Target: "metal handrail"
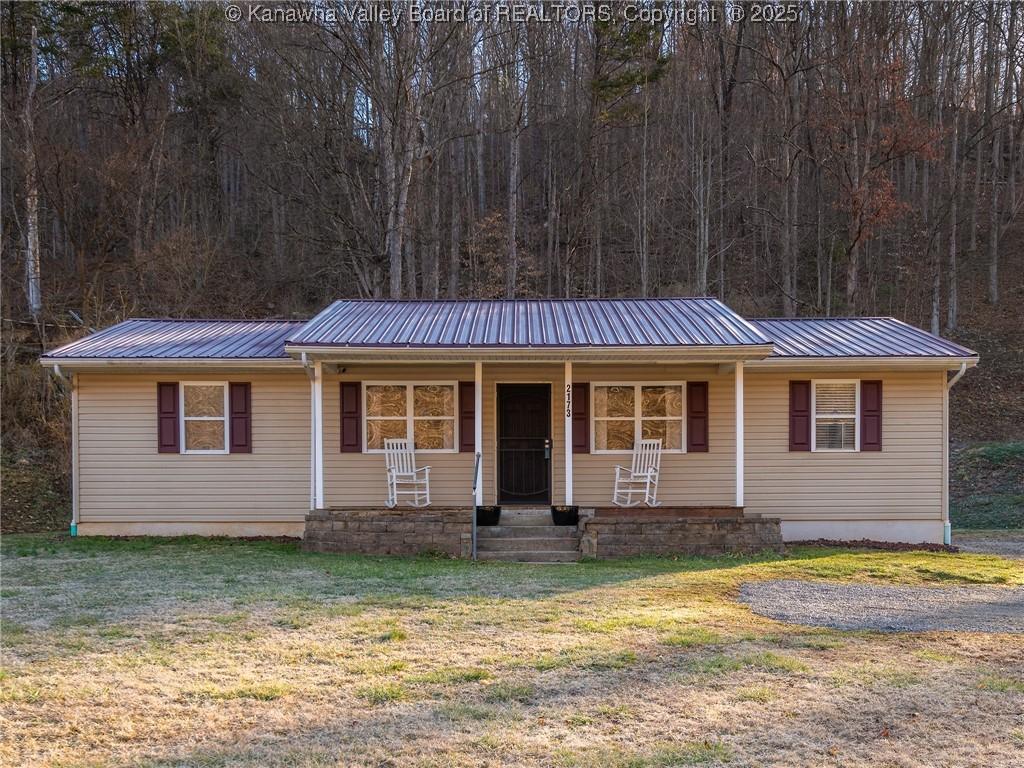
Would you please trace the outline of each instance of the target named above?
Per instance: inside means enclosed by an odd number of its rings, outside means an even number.
[[[471,530],[472,540],[472,560],[477,561],[477,490],[480,472],[481,453],[477,452],[475,455],[474,469],[472,487],[472,526]]]

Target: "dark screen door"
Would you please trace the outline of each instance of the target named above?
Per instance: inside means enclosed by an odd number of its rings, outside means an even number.
[[[526,503],[550,504],[551,488],[550,384],[499,384],[497,390],[498,432],[498,504]]]

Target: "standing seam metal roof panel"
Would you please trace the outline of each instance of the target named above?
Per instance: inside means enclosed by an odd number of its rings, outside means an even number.
[[[297,346],[408,347],[510,346],[514,347],[764,345],[772,341],[718,300],[710,298],[676,299],[486,300],[477,301],[337,300],[289,338],[289,343]]]
[[[974,351],[893,318],[877,317],[869,318],[764,318],[750,321],[775,342],[774,357],[973,357],[978,354]]]
[[[207,359],[262,359],[289,358],[284,349],[285,339],[304,325],[303,321],[174,320],[173,320],[130,319],[62,346],[45,354],[44,358],[148,359],[152,358]]]

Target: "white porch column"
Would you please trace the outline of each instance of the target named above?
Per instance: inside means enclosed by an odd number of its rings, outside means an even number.
[[[323,440],[323,371],[321,362],[315,362],[312,384],[312,417],[311,438],[313,449],[313,501],[315,510],[324,508]]]
[[[744,365],[743,361],[737,361],[735,368],[735,389],[736,459],[736,496],[735,505],[739,507],[744,506]]]
[[[565,505],[570,507],[573,503],[573,474],[572,431],[572,381],[573,377],[571,360],[564,363],[564,433],[563,437],[565,457]]]
[[[474,368],[474,458],[478,468],[475,478],[475,497],[474,502],[476,506],[481,506],[483,502],[483,415],[482,411],[483,397],[482,361],[476,361]]]

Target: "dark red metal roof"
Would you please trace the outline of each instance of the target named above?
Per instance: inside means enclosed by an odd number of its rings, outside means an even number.
[[[43,358],[149,359],[154,358],[199,359],[249,359],[288,358],[284,348],[285,339],[304,325],[303,321],[174,320],[130,319],[50,351]]]
[[[978,355],[974,351],[890,317],[867,317],[863,318],[771,318],[755,319],[750,321],[775,343],[774,357],[970,357]]]
[[[344,300],[334,302],[288,340],[294,346],[386,347],[552,347],[709,346],[763,345],[772,343],[753,326],[715,298],[672,298],[664,299],[637,299],[402,301]]]

